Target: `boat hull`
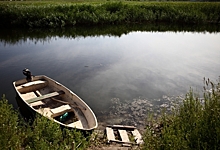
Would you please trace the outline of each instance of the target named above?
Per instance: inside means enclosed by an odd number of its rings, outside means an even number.
[[[30,108],[29,105],[26,104],[17,93],[16,96],[16,100],[20,114],[22,115],[25,120],[29,122],[29,121],[33,121],[35,118],[37,113]]]
[[[79,97],[74,93],[64,86],[56,81],[46,76],[34,76],[33,79],[34,85],[32,85],[32,82],[29,82],[25,79],[20,80],[13,82],[14,87],[17,93],[16,99],[21,113],[24,117],[28,119],[37,117],[36,116],[37,113],[59,124],[63,127],[71,129],[73,128],[81,131],[85,131],[89,132],[94,130],[98,125],[95,115],[89,106]],[[64,111],[59,112],[62,107],[63,110],[63,107],[69,107],[66,113],[73,114],[78,120],[66,123],[59,121],[61,120],[55,119],[64,115]],[[39,101],[45,103],[47,107],[46,108],[36,107],[32,104],[39,103]],[[56,100],[55,98],[51,98],[51,91],[55,91],[58,95],[61,100]],[[50,106],[50,103],[58,105],[59,103],[59,107],[55,108]],[[40,95],[33,97],[33,93],[37,94],[36,93],[37,90]],[[44,83],[48,83],[42,88],[40,84]],[[56,91],[62,91],[62,96],[59,96],[60,93]],[[36,88],[41,88],[38,90],[34,89]],[[66,104],[60,104],[64,102]],[[40,83],[39,85],[35,83]],[[30,98],[31,93],[32,97]]]

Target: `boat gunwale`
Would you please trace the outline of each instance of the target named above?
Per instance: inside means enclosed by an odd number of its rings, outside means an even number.
[[[55,83],[56,84],[61,86],[62,88],[59,90],[65,89],[71,96],[75,96],[84,106],[89,112],[92,116],[94,120],[94,126],[93,126],[89,128],[81,128],[73,127],[80,130],[88,131],[93,130],[98,127],[98,124],[97,119],[94,113],[90,107],[76,94],[68,88],[67,87],[51,78],[44,75],[37,75],[39,76],[34,76],[33,79],[34,81],[42,79],[47,80],[45,81],[49,80],[51,80],[47,82],[51,82],[50,81]],[[60,122],[53,118],[50,118],[40,113],[29,104],[22,98],[21,94],[16,87],[17,87],[28,82],[27,81],[26,79],[22,79],[20,80],[14,81],[13,83],[14,89],[15,87],[16,92],[19,96],[22,101],[30,108],[32,109],[32,111],[36,112],[36,113],[45,117],[51,120],[52,120],[57,123],[68,128],[74,128],[69,126],[65,124],[64,124],[61,122]],[[20,82],[26,82],[21,84],[15,84]],[[88,120],[86,116],[85,115],[86,120]]]

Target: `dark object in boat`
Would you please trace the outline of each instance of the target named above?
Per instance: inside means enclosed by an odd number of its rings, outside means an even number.
[[[30,70],[26,68],[23,70],[23,73],[26,77],[26,79],[28,82],[32,81],[32,75]]]

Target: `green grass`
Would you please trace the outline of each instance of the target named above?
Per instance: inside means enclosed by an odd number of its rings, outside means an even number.
[[[32,124],[27,123],[20,118],[18,112],[13,109],[12,105],[8,104],[8,102],[4,96],[0,101],[0,144],[1,149],[12,149],[17,150],[22,149],[29,150],[27,149],[34,150],[44,150],[48,149],[52,150],[65,149],[72,149],[72,142],[74,141],[76,146],[79,145],[78,149],[84,149],[89,145],[87,139],[83,136],[81,132],[74,130],[61,129],[59,125],[43,117],[38,116]]]
[[[147,127],[146,133],[144,137],[145,145],[144,143],[143,149],[148,149],[152,150],[161,149],[165,150],[169,149],[178,150],[186,149],[188,150],[192,149],[201,150],[207,149],[210,150],[214,150],[219,149],[220,141],[220,83],[216,86],[210,82],[206,82],[208,87],[209,84],[213,90],[210,92],[205,92],[202,100],[196,97],[192,90],[187,94],[185,99],[181,105],[173,111],[173,113],[169,115],[165,114],[158,120],[154,124]]]
[[[216,2],[211,3],[207,2],[202,3],[186,2],[144,2],[130,1],[132,2],[124,1],[119,2],[115,1],[63,1],[65,2],[57,1],[27,1],[23,2],[0,2],[0,20],[5,20],[0,23],[1,26],[27,27],[34,28],[47,28],[68,27],[84,25],[91,26],[91,25],[120,24],[143,23],[174,23],[178,24],[182,23],[189,24],[214,23],[220,23],[220,3]]]

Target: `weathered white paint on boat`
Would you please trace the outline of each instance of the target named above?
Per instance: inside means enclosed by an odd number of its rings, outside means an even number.
[[[89,106],[78,96],[70,90],[61,84],[54,80],[46,76],[42,75],[40,76],[36,76],[32,77],[32,81],[29,82],[25,79],[20,80],[13,82],[14,87],[18,95],[25,104],[34,111],[50,119],[59,124],[70,128],[74,128],[82,130],[91,130],[96,129],[98,125],[97,120],[95,115]],[[63,122],[56,118],[61,116],[67,112],[72,115],[67,120]]]

